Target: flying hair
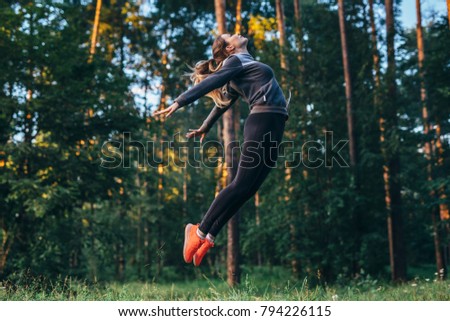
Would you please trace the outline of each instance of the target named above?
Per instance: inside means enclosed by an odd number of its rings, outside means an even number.
[[[192,72],[185,74],[190,78],[194,85],[198,84],[205,79],[210,75],[216,72],[222,68],[224,60],[230,55],[226,50],[227,42],[219,35],[215,40],[212,46],[213,58],[208,60],[201,60],[196,63],[194,67],[188,66]],[[226,97],[225,93],[227,90],[227,85],[224,85],[223,87],[215,89],[204,96],[212,98],[216,106],[220,108],[224,108],[231,102],[230,98]]]

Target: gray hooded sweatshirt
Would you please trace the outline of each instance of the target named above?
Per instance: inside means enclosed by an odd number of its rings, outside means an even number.
[[[288,110],[288,104],[278,83],[271,67],[256,60],[248,53],[240,53],[231,55],[225,59],[221,69],[207,77],[207,81],[202,81],[185,92],[175,99],[181,108],[197,100],[213,90],[221,87],[227,85],[224,91],[225,96],[231,99],[229,105],[222,107],[215,106],[207,118],[203,123],[204,128],[209,131],[216,120],[233,105],[236,100],[241,97],[248,103],[250,110],[250,114],[258,113],[271,112],[280,113],[286,115],[286,121],[289,117]]]

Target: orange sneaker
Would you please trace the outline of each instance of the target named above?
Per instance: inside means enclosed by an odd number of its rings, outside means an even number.
[[[203,243],[199,249],[197,251],[193,257],[193,263],[195,266],[199,266],[200,265],[203,258],[210,248],[214,247],[214,243],[205,238],[204,242]]]
[[[186,228],[185,229],[185,235],[183,251],[183,256],[186,263],[191,263],[194,255],[204,242],[204,240],[200,238],[197,234],[197,231],[199,224],[195,225],[191,224],[187,224]]]

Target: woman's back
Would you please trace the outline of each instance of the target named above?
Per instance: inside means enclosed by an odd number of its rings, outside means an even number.
[[[273,70],[267,65],[257,61],[248,53],[231,54],[224,62],[222,68],[218,71],[209,75],[206,79],[182,94],[175,100],[181,107],[189,104],[203,96],[212,90],[228,84],[228,96],[234,96],[238,93],[249,105],[250,113],[272,112],[284,114],[288,118],[287,102],[281,89],[275,78]]]
[[[273,71],[271,67],[254,59],[249,53],[241,53],[232,55],[225,60],[223,68],[241,68],[243,69],[230,80],[230,85],[233,90],[239,93],[249,105],[251,113],[268,111],[282,113],[287,115],[287,103],[282,91],[276,79]]]

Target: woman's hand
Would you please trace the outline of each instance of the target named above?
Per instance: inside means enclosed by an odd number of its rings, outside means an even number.
[[[156,111],[153,115],[153,117],[158,115],[165,114],[165,119],[169,118],[174,112],[180,108],[178,102],[176,102],[172,104],[172,105],[165,109],[158,111]]]
[[[198,129],[189,129],[190,132],[187,133],[186,136],[188,139],[192,137],[200,136],[200,142],[201,144],[208,131],[203,126]]]

